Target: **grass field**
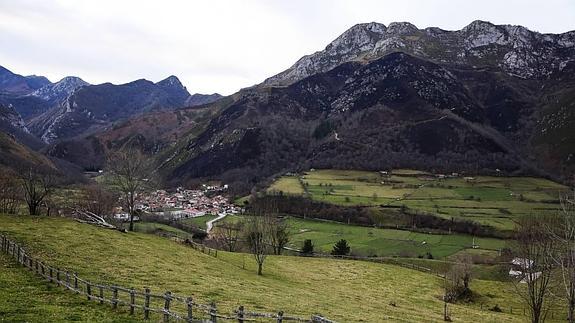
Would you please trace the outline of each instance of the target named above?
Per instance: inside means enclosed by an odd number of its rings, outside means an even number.
[[[90,322],[139,322],[125,313],[111,310],[111,308],[100,306],[93,302],[88,301],[61,288],[40,279],[23,268],[5,254],[0,253],[0,321],[5,322],[69,322],[73,321]]]
[[[268,256],[264,266],[264,276],[255,275],[255,263],[250,255],[218,252],[218,259],[164,238],[142,233],[123,233],[59,218],[0,216],[1,231],[20,242],[35,256],[58,267],[70,269],[95,282],[105,282],[138,288],[149,285],[155,293],[169,290],[178,295],[193,296],[197,302],[206,303],[212,300],[216,301],[221,312],[230,312],[241,304],[251,310],[269,312],[282,311],[307,317],[313,313],[321,313],[340,322],[378,322],[385,320],[400,322],[442,322],[441,279],[437,276],[395,266],[356,261],[279,256]],[[511,284],[501,282],[474,280],[471,287],[477,295],[475,303],[450,305],[452,319],[458,322],[523,322],[526,318],[516,309],[513,314],[480,310],[480,303],[509,307],[522,308]],[[35,281],[23,282],[0,289],[1,294],[11,294],[16,290],[39,284]],[[102,312],[110,310],[103,304]]]
[[[352,249],[352,253],[367,256],[386,256],[423,257],[430,253],[435,259],[442,259],[460,252],[472,250],[477,253],[479,250],[496,252],[506,246],[506,240],[487,238],[475,238],[476,249],[472,249],[473,240],[471,236],[458,234],[446,235],[421,233],[402,230],[382,229],[356,226],[327,222],[289,218],[288,222],[293,233],[291,247],[300,248],[305,239],[311,239],[317,251],[329,253],[336,242],[341,239],[347,239]]]
[[[425,212],[449,219],[453,218],[470,220],[489,225],[501,230],[513,230],[515,217],[540,213],[555,213],[559,207],[558,198],[567,191],[567,187],[543,178],[523,177],[502,177],[484,176],[470,177],[450,176],[442,177],[414,170],[395,170],[387,174],[376,172],[333,170],[318,170],[305,173],[298,178],[294,176],[281,177],[268,190],[294,194],[301,194],[306,191],[315,200],[344,205],[356,205],[371,206],[378,210],[382,205],[396,207],[406,206],[411,209]]]
[[[216,218],[217,218],[217,215],[213,215],[209,214],[203,216],[190,218],[181,220],[182,222],[196,226],[204,230],[207,228],[206,223],[207,222]]]
[[[170,236],[177,236],[183,238],[189,237],[191,235],[185,231],[173,227],[168,225],[158,223],[150,222],[134,222],[134,231],[139,232],[153,234],[159,234],[164,233]]]

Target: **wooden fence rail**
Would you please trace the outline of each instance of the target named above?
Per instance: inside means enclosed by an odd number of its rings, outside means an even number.
[[[268,321],[274,321],[279,323],[292,321],[297,322],[330,323],[336,323],[320,315],[313,315],[308,319],[286,315],[281,311],[276,314],[272,313],[261,313],[248,311],[242,306],[228,315],[219,311],[215,303],[205,304],[196,303],[192,297],[182,297],[175,295],[168,291],[161,295],[151,293],[151,289],[146,287],[143,291],[131,288],[114,285],[98,284],[79,277],[77,273],[73,271],[51,266],[33,257],[23,248],[18,244],[4,235],[0,235],[0,250],[6,254],[13,257],[17,262],[38,275],[49,281],[76,293],[85,295],[88,300],[111,304],[112,308],[116,309],[120,306],[128,307],[130,315],[135,315],[137,309],[143,314],[145,320],[151,319],[151,314],[155,313],[161,316],[164,323],[172,320],[190,322],[215,323],[219,320],[231,320],[239,322]]]

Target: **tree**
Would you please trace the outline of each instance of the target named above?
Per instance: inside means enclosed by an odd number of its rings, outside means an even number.
[[[49,171],[44,171],[37,169],[30,168],[20,173],[20,180],[25,199],[28,209],[30,215],[39,215],[42,204],[53,191],[55,186],[54,175]]]
[[[515,246],[515,253],[518,258],[520,275],[518,279],[514,280],[517,293],[526,303],[530,313],[532,323],[544,322],[549,309],[550,301],[549,301],[552,277],[552,267],[554,247],[555,242],[547,228],[549,223],[553,221],[550,217],[532,215],[520,218],[517,223]]]
[[[302,247],[301,252],[302,255],[312,255],[314,251],[314,246],[311,239],[306,239]]]
[[[336,243],[333,248],[331,254],[337,256],[342,256],[347,255],[349,254],[351,249],[346,240],[344,239],[342,239],[337,242]]]
[[[253,255],[258,265],[258,269],[257,274],[262,275],[263,268],[263,264],[269,251],[269,245],[266,239],[267,232],[266,231],[267,227],[264,220],[263,216],[250,216],[244,225],[244,234],[247,245],[250,251]]]
[[[0,213],[11,214],[16,214],[21,197],[21,191],[20,186],[14,175],[7,173],[0,174]]]
[[[242,229],[243,223],[240,222],[236,223],[229,223],[225,222],[217,225],[215,232],[215,237],[218,242],[224,245],[224,246],[228,251],[232,252],[236,251]]]
[[[136,204],[143,193],[151,189],[153,185],[154,166],[150,158],[146,157],[138,150],[132,148],[128,148],[112,153],[107,160],[106,174],[113,188],[120,193],[124,205],[128,212],[130,220],[129,229],[132,232],[134,228],[133,222],[136,209]]]
[[[444,298],[446,302],[454,302],[463,299],[471,299],[471,294],[470,283],[472,279],[472,262],[471,257],[467,255],[468,256],[460,256],[455,259],[455,264],[452,265],[446,273],[444,282],[445,294]]]
[[[99,184],[91,184],[82,188],[82,196],[78,202],[77,207],[81,210],[90,212],[102,217],[111,217],[118,200],[115,194],[105,189]]]
[[[275,255],[281,255],[283,249],[288,243],[290,239],[290,235],[289,228],[286,222],[282,219],[277,218],[274,214],[265,214],[265,223],[267,227],[268,238],[269,242]]]
[[[553,255],[553,262],[560,270],[568,312],[568,321],[571,323],[575,322],[575,231],[575,191],[571,196],[567,195],[561,199],[561,210],[555,222],[548,223],[548,231],[555,243],[556,251]]]

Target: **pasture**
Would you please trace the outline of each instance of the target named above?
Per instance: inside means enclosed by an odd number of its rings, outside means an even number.
[[[292,194],[307,193],[313,200],[344,205],[358,205],[372,207],[380,212],[397,212],[401,207],[449,219],[464,219],[491,226],[500,230],[513,230],[515,219],[520,216],[538,214],[551,214],[557,212],[561,195],[567,192],[568,187],[543,178],[525,177],[481,176],[468,177],[432,174],[414,170],[395,170],[387,173],[377,172],[339,170],[317,170],[304,173],[299,178],[292,176],[279,178],[268,190]]]
[[[169,239],[142,233],[123,233],[59,218],[0,215],[1,232],[20,242],[36,257],[55,266],[76,271],[81,276],[96,282],[103,282],[138,288],[149,285],[154,293],[169,290],[178,295],[193,296],[196,301],[204,304],[213,300],[217,302],[219,313],[230,313],[240,304],[251,310],[262,312],[275,312],[279,310],[306,317],[316,312],[340,322],[377,322],[383,319],[400,322],[442,322],[442,279],[437,276],[392,265],[355,261],[284,256],[268,256],[264,266],[264,276],[257,276],[252,256],[248,254],[219,252],[217,258],[199,252]],[[481,308],[481,304],[513,306],[517,310],[522,305],[514,293],[514,287],[508,283],[475,279],[470,286],[477,295],[474,303],[450,305],[451,317],[459,322],[523,322],[525,318],[520,311],[497,313]],[[38,284],[37,278],[30,277],[31,281],[21,281],[3,288],[0,294],[13,295],[17,290]],[[45,303],[50,303],[53,292],[37,297]],[[92,305],[85,308],[91,311],[97,307],[110,312],[108,305]],[[72,294],[73,302],[81,302],[80,297]],[[119,316],[126,307],[121,307]]]
[[[307,220],[296,218],[287,218],[292,234],[292,240],[289,246],[300,249],[304,240],[311,239],[315,246],[315,250],[325,253],[329,253],[336,242],[341,239],[347,240],[351,247],[353,254],[364,256],[392,256],[415,257],[426,257],[430,254],[436,259],[441,259],[455,254],[472,250],[477,253],[479,250],[492,252],[496,255],[500,249],[505,248],[507,243],[505,240],[490,238],[475,238],[475,248],[473,248],[474,240],[472,236],[457,234],[432,234],[399,230],[364,227],[321,221]]]

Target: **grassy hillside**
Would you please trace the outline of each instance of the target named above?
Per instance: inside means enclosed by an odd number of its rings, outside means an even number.
[[[448,219],[452,218],[469,220],[489,225],[501,230],[513,230],[514,219],[518,216],[540,213],[555,213],[559,206],[558,202],[559,196],[567,190],[566,186],[542,178],[524,177],[497,177],[489,176],[440,178],[428,173],[412,170],[395,170],[386,175],[375,172],[339,170],[317,170],[301,175],[301,181],[297,177],[289,176],[280,178],[270,187],[269,191],[280,191],[293,194],[302,194],[305,189],[314,200],[344,205],[356,205],[371,206],[379,212],[394,214],[402,206]]]
[[[204,303],[214,300],[221,311],[230,312],[241,303],[251,310],[271,312],[279,310],[308,317],[313,313],[320,313],[341,322],[369,321],[376,322],[386,319],[408,322],[420,321],[437,322],[442,321],[441,279],[435,276],[395,266],[352,261],[279,256],[269,256],[264,266],[264,276],[256,276],[254,262],[250,255],[219,252],[217,259],[167,239],[142,233],[122,233],[58,218],[0,216],[1,231],[21,242],[36,256],[59,267],[72,269],[88,279],[136,287],[151,286],[154,292],[170,291],[183,296],[193,295],[197,301]],[[451,306],[452,317],[459,322],[520,322],[526,320],[521,314],[497,313],[479,309],[480,303],[521,308],[512,285],[500,282],[474,280],[471,287],[478,294],[476,303]],[[387,305],[394,301],[397,306]]]
[[[113,312],[110,308],[97,305],[67,291],[41,280],[36,276],[26,270],[5,254],[0,253],[0,321],[15,322],[68,322],[72,321],[111,322],[140,322],[123,313]]]

